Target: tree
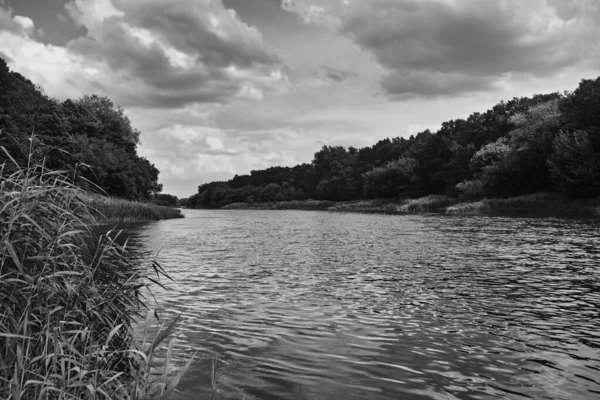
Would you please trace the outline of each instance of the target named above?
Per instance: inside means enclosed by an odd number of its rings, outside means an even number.
[[[572,197],[600,196],[600,153],[596,151],[592,145],[592,141],[591,134],[585,131],[578,131],[572,132],[562,132],[554,138],[553,147],[553,152],[548,162],[549,167],[553,178],[563,192]]]
[[[590,139],[594,146],[598,146],[600,141],[600,77],[594,80],[583,79],[575,91],[561,100],[559,104],[562,129],[566,131],[585,130],[591,135]]]
[[[470,161],[469,167],[472,173],[476,176],[480,175],[486,167],[488,167],[506,158],[510,154],[511,150],[507,139],[502,138],[494,142],[482,147],[474,154]]]
[[[418,167],[418,163],[414,158],[404,157],[389,162],[383,166],[374,168],[370,171],[364,174],[364,187],[365,197],[369,198],[386,197],[395,197],[401,195],[408,188],[411,183],[415,183],[418,179],[416,172]]]
[[[80,99],[61,102],[47,97],[41,89],[19,74],[10,71],[6,62],[0,58],[0,142],[22,167],[29,163],[42,163],[50,170],[67,170],[78,185],[88,189],[130,199],[148,199],[161,191],[162,187],[158,182],[159,171],[151,162],[137,155],[136,147],[139,142],[140,132],[133,128],[123,109],[106,97],[87,95]],[[4,153],[0,151],[0,165],[4,160]]]
[[[88,136],[100,139],[104,139],[121,147],[124,147],[128,152],[133,153],[139,141],[140,132],[133,128],[129,119],[124,113],[124,111],[120,106],[116,105],[108,98],[95,95],[86,95],[75,101],[66,100],[64,104],[69,113],[72,128],[78,132],[84,132]]]
[[[260,193],[260,197],[263,201],[267,202],[271,202],[276,200],[278,194],[281,193],[281,188],[278,184],[274,183],[270,183],[262,189]]]

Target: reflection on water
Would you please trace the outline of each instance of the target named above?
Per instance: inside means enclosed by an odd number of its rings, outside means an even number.
[[[600,399],[600,223],[596,220],[541,219],[492,217],[389,216],[297,211],[213,211],[187,210],[185,219],[158,222],[130,228],[131,242],[145,250],[160,251],[159,259],[176,282],[164,290],[154,290],[159,306],[168,314],[182,313],[178,350],[180,364],[197,351],[200,356],[179,387],[192,398],[210,398],[211,353],[218,354],[216,399],[248,399],[490,399],[501,398],[570,399]]]

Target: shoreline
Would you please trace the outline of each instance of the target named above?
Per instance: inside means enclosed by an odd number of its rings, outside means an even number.
[[[535,193],[527,195],[505,198],[487,198],[469,201],[457,198],[439,195],[432,195],[421,198],[396,201],[392,199],[379,199],[335,202],[323,200],[315,200],[280,202],[254,203],[233,203],[220,208],[224,210],[301,210],[396,215],[431,214],[456,215],[509,215],[532,216],[549,216],[600,217],[600,200],[594,199],[568,199],[558,193]]]

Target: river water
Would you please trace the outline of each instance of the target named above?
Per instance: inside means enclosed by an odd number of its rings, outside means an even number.
[[[159,253],[158,259],[175,282],[167,282],[168,290],[154,289],[157,306],[167,319],[181,312],[176,350],[178,366],[196,353],[194,362],[180,384],[177,399],[312,399],[570,399],[600,399],[600,220],[587,219],[370,215],[301,211],[185,210],[185,219],[163,221],[127,228],[134,246]],[[212,362],[216,364],[216,391],[211,390]]]

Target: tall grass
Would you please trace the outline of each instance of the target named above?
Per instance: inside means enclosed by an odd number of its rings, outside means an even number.
[[[335,202],[327,200],[294,200],[290,201],[266,202],[257,202],[253,203],[239,202],[228,204],[220,208],[222,209],[249,209],[272,210],[326,210],[336,204]]]
[[[446,212],[450,214],[471,214],[494,213],[536,213],[541,214],[545,213],[560,214],[580,214],[595,215],[598,204],[598,200],[594,199],[570,199],[559,193],[544,192],[536,193],[507,198],[488,198],[475,202],[457,204],[447,208]]]
[[[455,198],[442,195],[430,195],[415,199],[409,199],[397,209],[401,212],[412,212],[416,213],[421,212],[429,212],[438,211],[446,207],[456,204],[459,200]]]
[[[142,289],[147,283],[158,283],[157,278],[165,273],[156,261],[146,262],[116,243],[109,235],[96,235],[93,228],[98,222],[89,205],[89,196],[73,185],[59,172],[48,171],[41,165],[24,168],[11,168],[11,173],[3,163],[0,167],[0,398],[10,400],[33,399],[134,399],[167,398],[183,372],[171,379],[152,379],[149,367],[154,349],[173,329],[174,322],[159,333],[146,348],[137,349],[132,326],[144,309]],[[0,151],[10,158],[5,149],[0,146]]]
[[[145,220],[153,221],[162,219],[183,218],[180,209],[171,207],[133,201],[87,193],[80,193],[80,198],[86,205],[98,222],[121,222]]]
[[[384,213],[393,214],[398,213],[398,205],[393,203],[391,199],[372,199],[368,200],[347,202],[341,202],[329,208],[329,211],[344,212],[371,213]]]

